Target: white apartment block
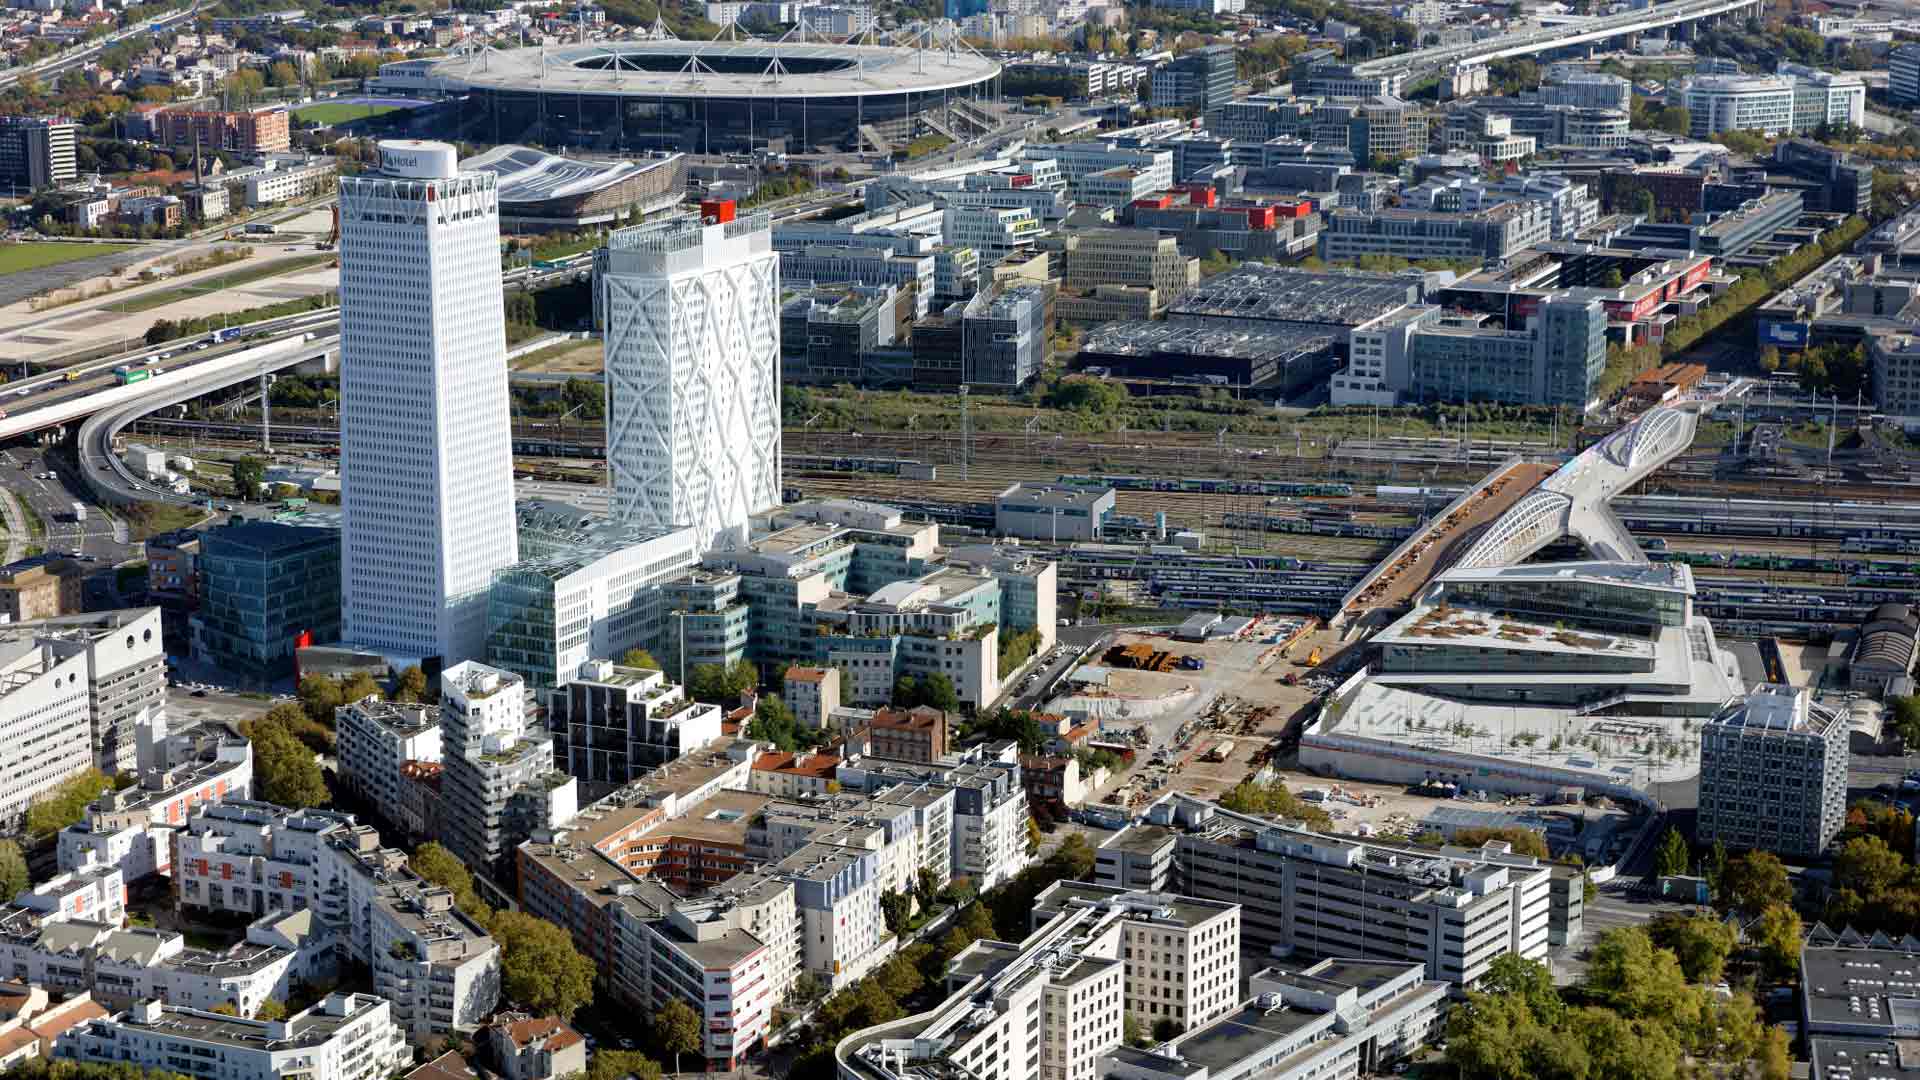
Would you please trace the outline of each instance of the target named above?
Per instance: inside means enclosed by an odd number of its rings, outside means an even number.
[[[1175,794],[1151,806],[1146,821],[1121,832],[1104,843],[1121,857],[1096,863],[1103,884],[1142,884],[1145,866],[1166,866],[1167,879],[1144,883],[1188,895],[1242,904],[1244,944],[1250,955],[1301,953],[1322,956],[1362,955],[1421,963],[1428,978],[1472,987],[1495,958],[1509,952],[1545,962],[1555,902],[1551,866],[1494,844],[1480,850],[1399,848],[1322,835],[1303,828],[1222,811],[1214,804]]]
[[[48,646],[56,657],[80,657],[84,661],[91,714],[91,738],[95,766],[110,774],[145,767],[136,756],[137,724],[165,716],[166,669],[159,608],[149,607],[64,616],[15,624],[0,630],[0,636],[36,640]]]
[[[442,792],[444,838],[451,851],[471,868],[509,881],[513,849],[535,830],[560,827],[578,810],[576,780],[556,771],[552,738],[544,728],[527,720],[529,699],[521,677],[471,660],[441,672]]]
[[[367,801],[386,822],[415,831],[424,823],[410,821],[408,789],[413,782],[402,775],[402,766],[409,761],[440,763],[442,751],[439,709],[437,705],[391,703],[376,695],[335,708],[337,773],[349,789]]]
[[[783,687],[783,700],[794,713],[798,724],[813,729],[821,729],[840,704],[840,672],[838,668],[792,665],[786,670]]]
[[[80,919],[58,920],[10,907],[0,912],[0,968],[12,979],[59,994],[86,993],[109,1008],[123,1008],[142,1000],[162,999],[183,1007],[209,1010],[225,1006],[251,1017],[266,1000],[286,1000],[298,960],[295,951],[250,940],[219,952],[190,948],[178,932],[135,927],[123,929],[108,923]]]
[[[11,900],[14,906],[52,920],[82,920],[119,926],[125,918],[125,879],[116,866],[90,866],[60,874],[20,893]]]
[[[561,771],[585,783],[622,785],[643,777],[654,768],[681,757],[722,737],[723,712],[718,706],[688,699],[683,688],[655,670],[619,666],[608,660],[592,660],[580,666],[579,672],[545,693],[547,725],[553,739],[555,763]]]
[[[1112,143],[1088,140],[1087,142],[1029,144],[1020,150],[1021,167],[1031,166],[1038,175],[1048,167],[1041,163],[1051,162],[1064,186],[1071,189],[1085,176],[1115,168],[1126,168],[1139,171],[1159,190],[1172,186],[1174,178],[1174,154],[1172,150],[1151,150],[1124,148]],[[1040,175],[1035,176],[1035,186],[1051,186],[1042,183]],[[955,242],[949,231],[948,242]]]
[[[517,562],[496,183],[491,173],[459,174],[453,146],[407,140],[381,143],[381,171],[340,180],[341,324],[342,638],[391,659],[439,657],[449,665],[484,654],[488,594],[494,572]]]
[[[174,834],[201,805],[249,798],[253,782],[252,747],[246,739],[203,731],[156,742],[204,743],[193,760],[163,763],[143,770],[137,786],[105,792],[88,807],[82,820],[60,831],[57,842],[57,859],[62,870],[74,870],[89,865],[117,866],[127,881],[136,881],[154,873],[171,874]]]
[[[316,811],[294,811],[258,802],[205,807],[179,836],[178,903],[183,907],[263,915],[310,911],[320,928],[302,944],[354,959],[372,970],[376,992],[394,1004],[393,1018],[412,1039],[423,1040],[474,1030],[496,1008],[499,990],[499,950],[484,930],[453,909],[451,893],[412,874],[401,851],[380,848],[378,834],[347,815]]]
[[[244,180],[247,206],[256,208],[316,195],[333,183],[338,171],[336,162],[330,158],[315,162],[270,168],[248,176]]]
[[[747,539],[748,516],[780,504],[779,257],[772,247],[765,214],[709,224],[685,217],[618,230],[608,238],[606,269],[598,281],[606,321],[605,360],[608,387],[607,448],[615,519],[652,528],[691,526],[700,550]]]
[[[846,790],[877,793],[898,784],[949,787],[954,793],[950,849],[952,872],[970,877],[976,888],[983,891],[1014,877],[1029,861],[1025,848],[1025,827],[1029,812],[1018,763],[988,758],[980,749],[973,749],[949,763],[926,765],[869,758],[839,767],[836,775]]]
[[[1748,130],[1770,135],[1811,130],[1823,124],[1860,126],[1864,122],[1865,86],[1857,77],[1817,71],[1786,63],[1776,75],[1699,75],[1683,81],[1674,93],[1690,113],[1692,137],[1703,138],[1731,130]]]
[[[368,994],[333,994],[311,1008],[280,1021],[249,1020],[147,1000],[116,1016],[94,1019],[66,1031],[56,1043],[55,1057],[71,1061],[177,1071],[187,1062],[216,1062],[220,1080],[380,1080],[406,1067],[413,1055],[393,1017],[391,1003]]]

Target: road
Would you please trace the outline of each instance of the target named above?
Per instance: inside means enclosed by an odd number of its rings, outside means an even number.
[[[47,531],[43,545],[49,552],[67,555],[79,552],[82,556],[109,566],[137,554],[139,547],[128,543],[126,525],[121,521],[90,508],[85,522],[77,523],[72,520],[72,505],[89,502],[85,487],[66,468],[49,459],[41,447],[26,445],[0,451],[0,485],[25,502]]]
[[[163,15],[149,21],[108,34],[97,41],[21,69],[0,71],[0,88],[11,86],[25,76],[31,75],[44,81],[92,59],[109,46],[153,30],[165,28],[191,19],[198,11],[198,3],[190,7]]]

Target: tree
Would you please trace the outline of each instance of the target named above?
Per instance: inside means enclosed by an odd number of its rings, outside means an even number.
[[[265,465],[260,459],[252,457],[243,457],[233,462],[231,468],[235,497],[244,500],[251,500],[258,497],[265,477]]]
[[[502,911],[494,916],[487,929],[501,948],[501,992],[505,997],[541,1016],[557,1016],[565,1021],[592,999],[595,968],[590,960],[578,952],[566,930],[552,922],[516,911]]]
[[[671,999],[654,1015],[653,1028],[661,1049],[674,1055],[676,1073],[680,1071],[681,1054],[697,1052],[703,1048],[701,1018],[683,1001],[676,997]]]
[[[1803,924],[1797,913],[1786,903],[1770,904],[1761,911],[1753,932],[1753,938],[1759,949],[1762,961],[1774,978],[1783,978],[1791,975],[1798,969],[1799,953],[1804,934]]]
[[[1151,1036],[1145,1024],[1132,1012],[1126,1012],[1123,1022],[1123,1040],[1127,1045],[1143,1049],[1152,1046]]]
[[[1649,936],[1655,944],[1675,954],[1688,981],[1695,983],[1715,983],[1720,981],[1726,960],[1736,946],[1736,936],[1732,928],[1718,919],[1705,916],[1689,916],[1667,913],[1652,920],[1647,927]]]
[[[252,723],[246,733],[253,746],[254,790],[258,798],[292,808],[325,806],[330,798],[313,749],[300,741],[286,726],[284,717],[271,712]],[[304,711],[297,706],[290,706],[302,721],[306,720]]]
[[[1038,823],[1033,816],[1029,816],[1026,826],[1026,851],[1029,856],[1033,856],[1037,854],[1043,842],[1042,832]]]
[[[66,780],[51,792],[28,807],[25,826],[28,835],[37,839],[48,837],[81,819],[88,805],[112,785],[110,779],[97,769],[89,769]]]
[[[10,900],[26,889],[31,883],[29,869],[23,853],[18,843],[10,839],[0,839],[0,898]]]
[[[1495,995],[1516,995],[1526,1004],[1531,1014],[1544,1022],[1552,1023],[1560,1018],[1564,1010],[1564,1002],[1553,982],[1552,973],[1545,964],[1512,953],[1504,953],[1491,961],[1479,987],[1483,993]]]
[[[619,666],[655,670],[664,670],[662,666],[648,650],[641,648],[634,648],[625,652],[619,662]]]
[[[1179,1036],[1184,1030],[1183,1026],[1177,1021],[1170,1018],[1163,1018],[1154,1023],[1152,1029],[1153,1039],[1157,1042],[1165,1042]]]
[[[429,841],[419,845],[409,859],[410,868],[426,881],[447,888],[453,895],[455,905],[470,917],[484,925],[492,918],[492,911],[480,898],[471,873],[461,860],[436,841]]]
[[[1690,863],[1690,850],[1684,837],[1674,828],[1670,826],[1663,835],[1654,852],[1654,873],[1661,877],[1685,875]]]
[[[1745,852],[1728,860],[1724,873],[1722,895],[1718,901],[1724,907],[1755,917],[1770,905],[1791,905],[1794,892],[1785,867],[1778,857],[1768,852]]]
[[[254,1014],[254,1019],[264,1021],[276,1021],[285,1019],[288,1014],[285,1003],[277,999],[267,998],[261,1001]]]
[[[300,79],[300,74],[292,63],[285,61],[277,61],[268,68],[267,75],[267,80],[273,87],[287,87],[295,85]]]
[[[1906,861],[1878,836],[1857,836],[1844,844],[1837,856],[1835,870],[1837,882],[1843,887],[1854,889],[1871,902],[1904,879],[1907,871]]]
[[[1781,355],[1779,349],[1775,346],[1769,345],[1760,353],[1759,364],[1763,371],[1770,373],[1777,372],[1781,365]]]
[[[340,682],[340,696],[343,701],[359,701],[370,695],[378,695],[384,697],[384,693],[376,680],[365,672],[357,672]]]
[[[772,744],[778,750],[792,752],[806,746],[816,745],[826,737],[822,731],[803,727],[789,706],[777,695],[768,694],[757,702],[755,714],[746,731],[747,737]]]
[[[429,695],[427,677],[418,665],[409,665],[400,672],[396,684],[394,701],[406,703],[427,703],[432,700]]]
[[[922,911],[929,909],[935,901],[938,891],[938,878],[934,870],[923,867],[917,871],[914,884],[914,896]]]
[[[639,1052],[600,1048],[589,1059],[585,1080],[660,1080],[662,1073],[661,1065]]]
[[[1658,130],[1675,135],[1687,135],[1691,129],[1691,113],[1684,105],[1670,105],[1660,109],[1654,116],[1654,125]]]
[[[335,719],[335,710],[343,704],[340,684],[322,675],[308,675],[300,680],[297,690],[297,696],[309,719],[315,723],[331,725]]]
[[[1539,831],[1522,826],[1495,828],[1472,828],[1459,830],[1454,834],[1452,842],[1455,846],[1467,848],[1478,848],[1489,842],[1505,842],[1511,845],[1514,854],[1530,856],[1544,860],[1550,856],[1543,836]]]
[[[688,675],[688,690],[697,701],[731,706],[739,703],[741,696],[759,685],[758,670],[752,663],[742,660],[732,665],[695,664]]]
[[[911,902],[907,895],[888,888],[881,896],[880,905],[886,927],[889,933],[897,935],[901,933],[910,916]]]

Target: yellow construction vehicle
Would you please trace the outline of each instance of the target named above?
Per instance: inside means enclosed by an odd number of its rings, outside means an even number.
[[[1316,647],[1311,652],[1305,660],[1305,666],[1312,667],[1318,666],[1322,659],[1322,654],[1320,649]]]

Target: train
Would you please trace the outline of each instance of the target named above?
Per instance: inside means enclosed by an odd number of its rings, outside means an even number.
[[[787,469],[802,472],[843,472],[897,475],[910,479],[925,480],[937,480],[937,466],[911,459],[785,454],[782,461]]]
[[[1350,497],[1353,493],[1353,485],[1341,482],[1304,482],[1210,478],[1168,478],[1114,475],[1061,474],[1057,480],[1061,484],[1086,487],[1111,487],[1117,490],[1303,497]]]

